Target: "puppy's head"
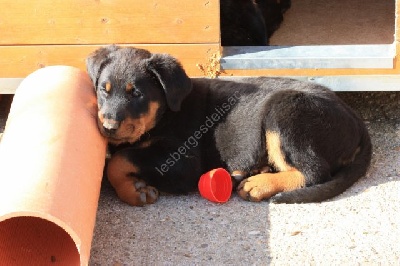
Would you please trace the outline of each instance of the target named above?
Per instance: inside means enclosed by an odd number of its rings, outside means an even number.
[[[96,90],[99,110],[98,115],[98,122],[101,133],[108,138],[110,142],[115,144],[136,142],[143,134],[153,128],[167,108],[173,111],[179,111],[183,100],[191,90],[191,81],[177,60],[167,54],[152,54],[146,50],[133,48],[123,48],[114,45],[98,49],[87,58],[87,68],[89,75],[93,82]]]

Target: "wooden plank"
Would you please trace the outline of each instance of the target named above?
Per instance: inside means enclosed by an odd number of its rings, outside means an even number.
[[[69,65],[85,69],[85,58],[93,51],[102,45],[43,45],[41,46],[0,46],[0,78],[18,78],[25,77],[30,73],[40,68],[51,65]],[[207,65],[210,57],[214,54],[219,52],[219,43],[215,44],[187,44],[165,45],[131,45],[137,47],[147,49],[155,53],[168,53],[179,59],[189,75],[194,76],[203,76],[203,73],[196,64]]]
[[[0,30],[1,34],[0,45],[47,44],[89,44],[132,43],[208,43],[219,42],[220,35],[219,18],[219,0],[149,0],[143,1],[121,0],[53,0],[26,1],[22,0],[0,0]]]
[[[397,73],[400,73],[400,0],[395,0],[395,35],[396,55],[394,62],[395,65],[394,68],[397,69]]]
[[[400,40],[400,8],[400,0],[396,0],[395,9],[395,41],[399,42]]]

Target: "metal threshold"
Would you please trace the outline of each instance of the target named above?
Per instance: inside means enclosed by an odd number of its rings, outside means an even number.
[[[228,47],[223,47],[221,62],[221,69],[319,69],[352,68],[369,69],[367,68],[381,69],[393,69],[394,66],[395,48],[394,44],[384,44],[382,45],[331,45],[309,46],[250,46],[240,47],[236,46]]]

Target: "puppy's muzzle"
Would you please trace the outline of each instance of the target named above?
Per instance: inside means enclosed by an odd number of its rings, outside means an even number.
[[[112,119],[104,119],[103,124],[102,124],[104,132],[105,132],[110,135],[114,134],[118,129],[120,125],[120,122],[117,121]]]

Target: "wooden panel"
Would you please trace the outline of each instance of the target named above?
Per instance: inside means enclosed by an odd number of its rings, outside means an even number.
[[[82,44],[127,43],[208,43],[219,42],[219,0],[147,0],[143,1],[121,0],[42,0],[36,1],[14,0],[0,0],[0,30],[1,34],[0,45],[45,44]]]
[[[93,51],[102,46],[90,45],[45,45],[43,46],[0,46],[0,78],[18,78],[25,77],[30,73],[37,69],[50,65],[69,65],[78,67],[82,69],[86,69],[85,64],[85,58]],[[209,64],[209,58],[214,54],[219,52],[219,44],[197,44],[192,45],[188,44],[176,45],[131,45],[133,46],[148,49],[155,53],[168,53],[174,56],[180,60],[188,74],[192,76],[203,76],[203,73],[197,65],[198,64],[205,65]]]
[[[396,0],[395,15],[395,41],[398,42],[400,41],[400,0]]]

